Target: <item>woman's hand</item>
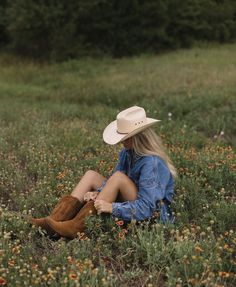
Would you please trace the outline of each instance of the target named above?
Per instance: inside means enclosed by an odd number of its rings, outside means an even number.
[[[95,200],[98,194],[98,192],[87,192],[84,196],[84,201]]]
[[[100,199],[96,200],[95,201],[94,205],[97,210],[98,214],[103,213],[112,213],[112,203],[107,202],[103,200],[98,200]]]

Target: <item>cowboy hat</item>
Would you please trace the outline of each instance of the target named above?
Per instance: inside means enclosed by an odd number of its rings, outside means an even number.
[[[117,114],[116,120],[112,122],[104,129],[103,136],[103,140],[108,144],[113,145],[125,140],[142,131],[160,121],[160,120],[155,119],[146,117],[146,113],[144,109],[141,107],[135,106],[133,106],[129,108],[124,110]]]

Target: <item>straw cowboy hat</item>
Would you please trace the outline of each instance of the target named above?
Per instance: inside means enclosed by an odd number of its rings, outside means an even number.
[[[133,106],[120,112],[117,116],[116,120],[110,123],[105,129],[103,133],[103,140],[108,144],[113,145],[125,140],[142,131],[160,121],[160,120],[155,119],[146,117],[146,113],[144,109],[141,107],[135,106]]]

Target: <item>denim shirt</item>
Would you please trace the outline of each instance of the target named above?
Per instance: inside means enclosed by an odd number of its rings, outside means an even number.
[[[133,219],[138,220],[143,220],[152,216],[155,211],[160,211],[160,220],[165,223],[168,222],[173,221],[171,214],[170,207],[174,191],[174,180],[166,164],[160,157],[155,155],[141,156],[134,154],[132,150],[128,150],[124,148],[121,151],[119,155],[119,161],[113,172],[120,171],[126,174],[135,184],[138,190],[137,199],[133,201],[119,202],[112,202],[112,215],[115,217],[120,218],[126,221],[129,221]],[[103,184],[97,191],[101,191],[106,182],[105,180]]]

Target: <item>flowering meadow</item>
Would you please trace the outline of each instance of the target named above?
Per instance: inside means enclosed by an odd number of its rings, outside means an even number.
[[[38,63],[0,53],[0,286],[16,287],[31,286],[137,286],[175,287],[194,286],[231,287],[236,286],[236,160],[235,153],[236,137],[236,44],[202,47],[157,55],[142,55],[138,57],[115,59],[106,58],[73,60],[61,63]],[[117,161],[117,156],[121,146],[107,146],[102,140],[103,129],[113,120],[118,111],[136,104],[145,108],[148,116],[162,120],[154,129],[162,139],[178,171],[175,187],[175,195],[172,205],[175,218],[175,224],[162,225],[156,218],[146,222],[127,224],[121,220],[104,215],[88,218],[87,223],[87,232],[70,241],[65,239],[53,240],[46,235],[44,231],[29,224],[29,218],[47,216],[62,195],[69,194],[84,173],[91,168],[106,176],[111,172]]]

